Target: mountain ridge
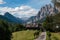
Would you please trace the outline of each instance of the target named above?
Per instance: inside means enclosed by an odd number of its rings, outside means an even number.
[[[21,19],[16,17],[12,15],[8,12],[7,11],[4,15],[0,15],[0,19],[7,20],[9,22],[19,23],[23,23],[23,19],[22,21]]]
[[[37,13],[36,17],[31,16],[33,17],[32,18],[30,17],[32,19],[33,18],[33,21],[37,21],[40,20],[41,23],[44,21],[47,15],[53,15],[57,13],[59,11],[50,4],[48,5],[46,5],[41,8],[41,10],[39,10],[38,15]],[[32,20],[30,20],[31,23]],[[35,19],[36,19],[37,20],[35,20]],[[28,22],[29,22],[30,21],[28,21]]]

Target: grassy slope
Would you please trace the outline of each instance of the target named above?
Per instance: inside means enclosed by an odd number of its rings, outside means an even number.
[[[26,30],[28,31],[24,31],[14,32],[13,35],[13,39],[11,40],[34,40],[34,32],[36,31],[30,30]]]
[[[60,33],[50,33],[52,34],[51,39],[54,40],[60,40]]]
[[[51,33],[51,40],[60,40],[60,33]],[[48,35],[46,39],[47,40],[48,40]]]

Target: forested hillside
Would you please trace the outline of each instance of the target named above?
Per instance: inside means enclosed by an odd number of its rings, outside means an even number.
[[[24,26],[20,24],[15,23],[11,23],[5,20],[1,19],[0,20],[0,40],[11,40],[12,34],[14,32],[19,31],[25,28],[24,27]]]
[[[57,14],[53,16],[51,15],[52,16],[47,16],[46,20],[43,22],[43,26],[47,29],[45,30],[48,30],[52,32],[60,31],[60,13],[57,13]],[[58,27],[57,28],[57,26],[58,26]]]

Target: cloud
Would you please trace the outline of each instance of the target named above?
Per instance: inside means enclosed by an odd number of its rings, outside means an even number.
[[[0,4],[2,4],[7,3],[2,0],[0,0]]]
[[[35,16],[36,15],[38,11],[35,9],[29,6],[27,6],[23,5],[23,6],[13,8],[7,7],[0,7],[0,14],[3,15],[4,15],[5,12],[9,12],[13,15],[17,17],[22,18],[28,17],[28,18],[32,16]]]

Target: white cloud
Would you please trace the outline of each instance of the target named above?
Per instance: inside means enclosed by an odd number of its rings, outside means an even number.
[[[29,18],[31,16],[33,16],[37,14],[37,10],[29,6],[21,6],[19,7],[12,8],[6,7],[0,7],[0,14],[2,14],[2,16],[5,12],[9,12],[13,15],[17,17],[22,18],[28,17]]]
[[[2,0],[0,0],[0,4],[2,4],[7,3]]]

